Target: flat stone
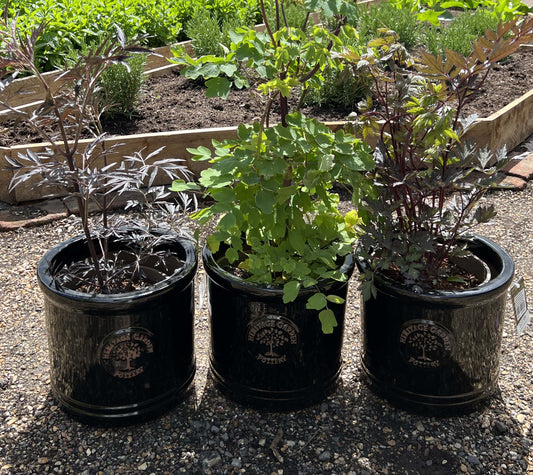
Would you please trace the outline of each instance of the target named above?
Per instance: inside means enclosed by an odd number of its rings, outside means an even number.
[[[0,231],[6,231],[15,230],[22,227],[25,228],[38,225],[46,224],[55,220],[65,218],[68,213],[61,200],[55,199],[29,203],[17,205],[8,205],[0,209]]]
[[[512,190],[521,191],[525,189],[527,185],[527,181],[521,178],[514,176],[507,176],[495,184],[495,189],[508,189]]]
[[[523,159],[511,159],[504,169],[504,170],[508,175],[515,176],[527,181],[533,179],[533,153],[527,156]]]

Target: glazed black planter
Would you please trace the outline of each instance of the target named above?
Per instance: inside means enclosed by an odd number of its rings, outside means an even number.
[[[58,289],[51,276],[51,270],[89,254],[84,237],[76,237],[56,246],[46,253],[38,265],[38,280],[44,296],[45,311],[50,358],[51,392],[66,411],[87,423],[100,424],[123,424],[141,421],[156,416],[182,400],[187,394],[195,373],[194,338],[194,277],[197,265],[195,246],[190,240],[178,238],[167,245],[184,263],[180,271],[156,284],[136,291],[119,294],[93,295],[63,288]]]
[[[242,404],[261,409],[277,411],[296,409],[312,405],[322,400],[335,389],[342,364],[341,351],[343,338],[345,305],[337,304],[331,305],[338,323],[332,334],[323,334],[317,311],[306,309],[306,303],[314,290],[302,290],[294,303],[283,304],[281,288],[250,283],[236,277],[219,266],[210,251],[204,246],[203,261],[208,277],[209,306],[211,333],[210,369],[215,385],[228,397]],[[348,282],[323,281],[319,286],[321,291],[346,298]],[[345,260],[341,269],[349,279],[354,267],[354,258],[350,255]]]
[[[514,274],[514,265],[512,259],[504,250],[488,239],[477,236],[469,245],[470,250],[490,268],[490,279],[477,287],[462,291],[443,291],[432,293],[415,293],[398,286],[390,279],[376,277],[377,297],[362,302],[361,313],[363,335],[362,356],[362,368],[370,387],[395,405],[412,411],[440,415],[450,415],[469,412],[477,408],[497,391],[499,368],[499,356],[501,344],[507,291]]]

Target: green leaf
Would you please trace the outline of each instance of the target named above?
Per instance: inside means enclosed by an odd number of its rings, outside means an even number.
[[[276,198],[275,193],[269,190],[262,189],[256,194],[255,201],[258,207],[263,213],[267,214],[271,214],[273,210],[274,206],[276,202]]]
[[[193,160],[201,161],[203,160],[207,160],[211,159],[212,155],[212,154],[211,150],[207,147],[203,146],[201,146],[197,148],[187,148],[188,152],[193,155]]]
[[[180,179],[178,180],[174,180],[172,183],[171,187],[169,187],[169,190],[175,192],[180,192],[194,190],[199,190],[200,188],[196,183],[190,182],[185,182],[184,180]]]
[[[327,301],[326,296],[322,293],[316,293],[309,298],[306,304],[306,308],[308,309],[315,310],[322,310],[327,305]]]
[[[207,242],[208,247],[214,255],[218,251],[220,246],[220,242],[217,238],[212,235],[209,235],[206,240]]]
[[[298,252],[303,255],[303,254],[306,250],[306,245],[305,240],[301,234],[296,230],[291,230],[293,231],[290,231],[288,236],[290,245]]]
[[[237,70],[237,66],[234,64],[228,63],[230,64],[224,64],[220,66],[220,71],[225,74],[229,77],[232,77],[236,70]]]
[[[337,304],[343,304],[345,301],[346,300],[336,295],[327,295],[326,297],[328,301]]]
[[[239,259],[239,255],[237,251],[231,247],[227,249],[225,253],[225,256],[230,264],[232,264],[235,262]]]
[[[320,159],[319,168],[322,171],[327,171],[331,170],[334,165],[334,156],[331,154],[323,154]]]
[[[332,310],[328,309],[323,309],[319,314],[319,318],[321,323],[322,329],[323,334],[332,334],[336,326],[337,328],[337,322],[334,314]]]
[[[444,11],[427,10],[425,11],[417,14],[417,19],[422,22],[427,21],[436,26],[439,26],[440,22],[439,23],[439,18],[443,13]]]
[[[225,214],[220,220],[218,224],[218,229],[226,231],[230,229],[234,226],[236,225],[236,218],[234,214]]]
[[[299,291],[300,287],[300,283],[296,281],[291,281],[287,283],[286,283],[283,288],[283,301],[285,304],[289,303],[293,301],[297,298]]]
[[[231,82],[227,78],[223,77],[216,77],[214,78],[208,79],[205,83],[207,87],[206,94],[207,97],[220,97],[224,99],[228,97],[231,90]]]

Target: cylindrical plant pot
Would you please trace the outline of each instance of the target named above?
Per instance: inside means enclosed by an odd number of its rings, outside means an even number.
[[[208,283],[211,337],[210,369],[216,386],[231,399],[249,406],[269,410],[288,410],[309,406],[322,400],[335,389],[342,363],[341,353],[344,328],[345,304],[330,304],[338,324],[332,334],[323,334],[317,311],[305,309],[308,299],[316,290],[304,288],[294,302],[283,304],[281,287],[258,285],[236,277],[218,265],[215,258],[208,248],[204,246],[203,261],[208,277]],[[341,270],[347,277],[346,282],[325,280],[318,285],[320,291],[346,298],[348,281],[354,267],[354,258],[350,255],[344,261]]]
[[[66,411],[88,423],[129,423],[147,419],[161,413],[183,399],[187,394],[195,373],[194,338],[194,277],[197,265],[197,259],[194,242],[179,237],[164,245],[183,262],[181,270],[161,281],[139,290],[118,294],[90,294],[58,287],[51,276],[54,270],[89,254],[84,237],[76,237],[56,246],[46,253],[38,265],[38,280],[43,292],[49,349],[52,393]]]
[[[381,276],[376,276],[377,297],[362,302],[362,328],[363,332],[362,361],[363,371],[371,388],[395,405],[414,411],[446,415],[468,412],[476,408],[497,390],[499,370],[499,356],[501,344],[507,291],[514,274],[514,264],[508,253],[487,238],[477,237],[469,242],[469,250],[490,268],[490,278],[477,287],[460,291],[440,291],[432,293],[414,293]]]

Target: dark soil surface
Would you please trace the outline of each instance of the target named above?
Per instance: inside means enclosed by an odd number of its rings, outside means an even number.
[[[240,123],[251,123],[259,116],[259,109],[257,101],[249,90],[234,90],[226,100],[218,98],[206,98],[204,87],[199,83],[188,80],[175,72],[158,77],[148,79],[143,88],[137,112],[133,117],[115,117],[104,124],[109,134],[133,134],[158,132],[174,130],[234,126]],[[467,112],[482,117],[487,117],[533,88],[533,51],[517,53],[507,60],[494,68],[479,95],[470,106]],[[0,146],[34,142],[41,142],[40,138],[35,135],[22,124],[7,123],[1,127]],[[334,121],[345,120],[352,109],[341,108],[325,105],[321,107],[306,107],[302,113],[326,121]],[[271,120],[276,121],[278,117],[274,115]]]

